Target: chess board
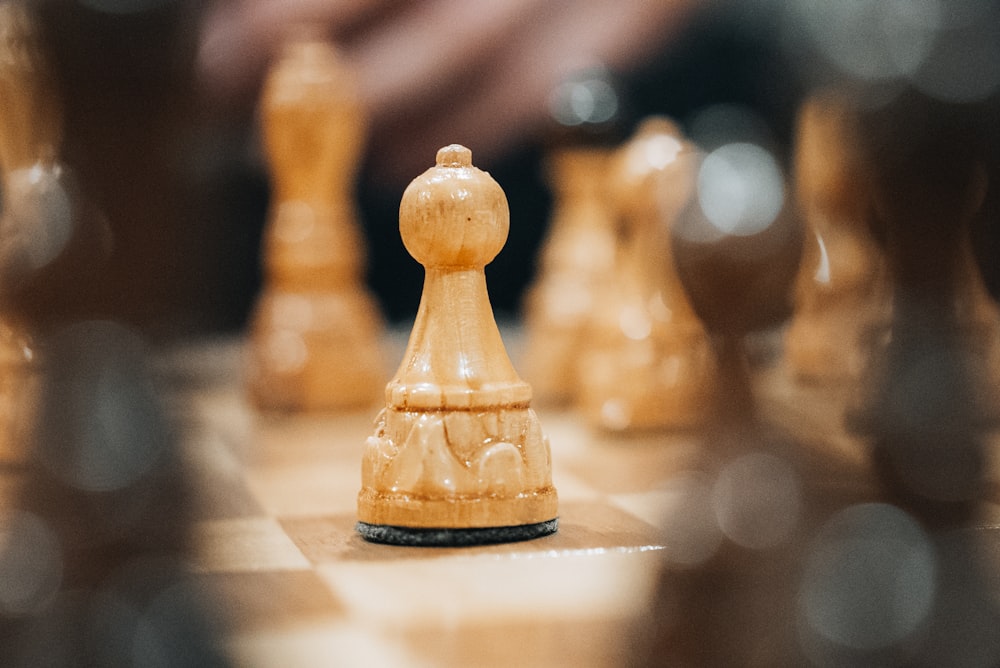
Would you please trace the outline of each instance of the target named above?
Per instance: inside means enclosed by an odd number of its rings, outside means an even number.
[[[196,569],[229,624],[227,645],[240,666],[364,665],[369,666],[602,666],[626,664],[630,656],[629,630],[642,621],[669,536],[659,528],[677,496],[677,483],[695,460],[702,442],[692,432],[622,438],[594,433],[573,412],[538,409],[551,443],[554,481],[560,495],[560,522],[557,534],[527,542],[467,548],[413,548],[366,543],[354,530],[361,446],[370,433],[375,410],[325,417],[263,417],[249,410],[240,384],[242,345],[237,339],[187,345],[164,358],[171,403],[183,426],[202,501],[196,532]],[[825,449],[864,479],[864,457],[860,447],[840,427],[840,411],[830,397],[790,387],[777,366],[761,376],[763,408],[793,431],[808,435],[805,446]],[[978,529],[1000,534],[1000,507],[989,514],[996,520]]]
[[[571,414],[540,412],[551,443],[561,510],[557,534],[527,542],[468,548],[410,548],[367,543],[354,531],[361,447],[371,432],[375,410],[325,417],[260,417],[248,410],[239,383],[240,343],[231,340],[186,349],[170,363],[175,371],[189,364],[188,383],[177,395],[177,413],[184,418],[190,455],[203,496],[197,530],[197,566],[208,588],[221,600],[232,627],[231,648],[240,664],[266,666],[617,665],[628,648],[620,646],[621,632],[644,607],[663,543],[657,520],[669,502],[670,490],[662,485],[663,472],[681,470],[692,449],[692,440],[637,439],[633,442],[600,442]]]

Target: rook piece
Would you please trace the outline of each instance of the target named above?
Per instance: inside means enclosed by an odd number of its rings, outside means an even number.
[[[692,311],[674,269],[669,231],[692,193],[697,163],[696,152],[684,141],[674,123],[664,118],[651,118],[644,122],[635,136],[616,154],[610,176],[613,202],[619,219],[622,240],[617,289],[598,305],[590,329],[589,343],[581,361],[580,406],[592,424],[613,431],[657,429],[692,426],[702,420],[713,377],[712,355],[703,327]]]
[[[530,403],[532,389],[515,373],[493,317],[483,269],[504,246],[509,228],[509,208],[501,187],[486,173],[472,166],[470,150],[455,144],[438,151],[436,165],[414,180],[404,192],[400,208],[400,232],[407,251],[425,267],[425,283],[416,319],[402,363],[386,389],[386,406],[376,419],[375,433],[366,443],[362,466],[362,488],[358,497],[359,532],[368,540],[409,545],[459,545],[516,541],[545,535],[556,531],[557,495],[552,485],[549,446]]]
[[[274,192],[264,249],[266,284],[258,303],[251,328],[249,391],[252,400],[259,409],[294,411],[345,409],[373,404],[385,377],[379,345],[381,326],[378,310],[361,279],[363,247],[350,189],[364,132],[362,113],[350,74],[329,43],[305,37],[291,41],[267,81],[263,97],[264,139],[272,169]]]

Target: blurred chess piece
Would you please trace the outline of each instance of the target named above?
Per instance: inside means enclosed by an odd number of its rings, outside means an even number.
[[[79,189],[70,169],[62,162],[61,150],[63,127],[61,100],[36,17],[22,4],[9,2],[0,4],[0,93],[5,105],[0,122],[0,166],[3,172],[3,232],[0,236],[0,288],[6,316],[13,314],[34,326],[49,328],[78,319],[77,302],[111,251],[110,232],[105,219]]]
[[[813,382],[857,381],[865,371],[877,340],[886,334],[890,309],[885,264],[869,226],[872,206],[870,187],[861,164],[857,113],[844,93],[825,91],[808,99],[800,110],[795,157],[796,197],[805,227],[803,255],[796,288],[794,315],[785,337],[785,353],[790,370],[796,377]]]
[[[996,307],[987,295],[972,255],[969,226],[982,204],[987,185],[981,110],[931,99],[921,92],[903,88],[858,113],[860,170],[872,197],[870,224],[884,254],[891,293],[891,319],[885,344],[874,348],[856,427],[869,447],[877,502],[851,505],[824,521],[802,558],[798,621],[800,649],[817,665],[1000,665],[1000,588],[995,572],[997,532],[985,527],[985,503],[991,490],[987,425],[997,403],[995,349],[998,342]]]
[[[579,385],[578,366],[585,343],[588,321],[602,291],[613,289],[618,241],[607,187],[607,170],[618,139],[619,97],[605,69],[580,71],[553,90],[551,114],[554,126],[552,144],[546,157],[548,178],[554,199],[548,233],[540,251],[536,278],[526,294],[523,317],[525,339],[523,365],[525,379],[532,385],[535,404],[565,405],[575,400]]]
[[[0,458],[13,453],[24,439],[18,428],[29,409],[33,378],[37,364],[34,339],[38,331],[69,320],[81,290],[85,290],[88,280],[110,251],[110,240],[104,223],[83,200],[68,169],[60,161],[61,134],[63,130],[61,105],[36,18],[24,4],[8,2],[0,4],[0,97],[5,105],[0,120],[0,164],[3,208],[0,229],[0,395]]]
[[[24,454],[25,430],[25,421],[29,416],[33,405],[32,398],[34,394],[33,380],[34,342],[23,331],[11,326],[8,322],[0,322],[0,386],[0,464],[22,460]]]
[[[0,652],[5,666],[152,665],[228,666],[221,644],[224,623],[189,570],[195,498],[178,435],[163,410],[143,342],[127,328],[110,322],[84,321],[61,329],[43,340],[46,364],[40,375],[39,409],[31,430],[32,446],[15,500],[0,511]]]
[[[454,144],[437,151],[436,165],[413,180],[404,193],[400,207],[400,232],[406,249],[426,268],[421,301],[403,361],[386,389],[387,404],[376,420],[375,433],[366,443],[362,466],[362,486],[358,500],[358,530],[367,540],[410,545],[458,545],[515,541],[538,537],[556,531],[557,495],[552,483],[549,445],[531,405],[532,388],[519,377],[510,362],[493,315],[483,268],[502,250],[509,230],[509,209],[503,190],[488,174],[474,167],[470,149]]]
[[[43,60],[36,27],[30,14],[20,4],[6,3],[0,6],[0,99],[4,100],[4,113],[0,118],[0,165],[3,175],[3,224],[0,230],[0,366],[0,459],[18,458],[25,454],[23,424],[30,403],[25,402],[33,370],[34,344],[23,318],[12,306],[10,295],[23,279],[24,269],[15,252],[24,244],[21,230],[16,237],[8,222],[19,203],[25,201],[29,169],[44,156],[51,157],[59,143],[62,126],[58,106],[53,99],[51,75]]]
[[[996,416],[1000,375],[997,363],[1000,323],[996,305],[986,292],[971,249],[970,223],[982,205],[988,183],[983,162],[981,137],[966,116],[974,112],[939,103],[911,90],[889,105],[867,112],[862,119],[866,153],[865,171],[872,184],[875,230],[883,245],[891,278],[893,313],[891,333],[871,377],[872,392],[864,397],[860,429],[871,441],[876,464],[890,497],[932,525],[964,523],[977,514],[986,490],[988,471],[984,427],[988,418]]]
[[[798,236],[786,208],[783,181],[775,163],[758,147],[741,143],[722,149],[720,165],[707,156],[699,168],[698,195],[674,233],[677,273],[693,308],[712,337],[718,372],[711,403],[712,412],[699,432],[703,444],[701,460],[671,483],[671,504],[664,514],[663,566],[648,613],[637,621],[638,666],[717,666],[894,665],[913,654],[929,614],[927,591],[934,586],[934,549],[931,538],[907,512],[876,501],[878,492],[864,464],[823,443],[828,434],[799,434],[780,427],[768,413],[755,383],[747,336],[758,330],[774,328],[783,310],[773,295],[790,295],[798,267]],[[722,178],[729,202],[702,196],[720,192],[714,180]]]
[[[665,543],[662,568],[649,611],[638,622],[639,666],[754,666],[807,665],[797,643],[796,598],[798,565],[818,498],[826,494],[825,480],[841,480],[844,467],[808,457],[810,450],[763,417],[753,383],[747,341],[749,333],[772,324],[762,299],[791,289],[798,255],[783,228],[791,227],[777,208],[764,221],[720,220],[715,209],[705,212],[705,205],[719,205],[719,200],[706,201],[701,195],[717,191],[712,178],[753,179],[757,169],[749,159],[762,157],[752,153],[742,159],[727,159],[727,172],[720,174],[704,155],[693,168],[699,172],[695,194],[685,214],[672,231],[677,280],[712,340],[717,374],[705,402],[708,413],[696,433],[702,445],[699,460],[670,485],[677,493],[663,520]],[[775,193],[762,186],[777,188],[778,202],[784,201],[782,180],[769,183],[757,178],[758,189],[732,187],[728,196],[745,198],[728,211],[751,212]]]
[[[265,270],[265,284],[250,327],[248,389],[251,400],[259,409],[283,411],[322,411],[372,406],[385,382],[381,347],[382,324],[378,308],[362,281],[364,250],[352,193],[365,132],[364,114],[350,70],[330,44],[305,32],[289,40],[267,80],[262,98],[263,135],[272,172],[273,200],[262,253]]]
[[[0,6],[0,87],[5,105],[1,122],[3,130],[0,145],[0,163],[6,173],[30,167],[43,159],[53,160],[61,145],[63,128],[62,113],[51,68],[46,58],[36,19],[22,3],[6,2]]]
[[[777,268],[790,285],[796,264],[781,263],[753,246],[768,241],[761,232],[742,239],[710,232],[717,221],[703,209],[688,217],[677,244],[678,268],[693,307],[719,342],[720,370],[714,417],[705,430],[705,461],[683,480],[665,521],[664,568],[637,643],[648,650],[637,663],[662,666],[939,665],[997,665],[1000,660],[1000,601],[995,562],[997,533],[991,530],[969,530],[983,492],[981,434],[976,412],[977,389],[962,321],[957,318],[956,291],[964,288],[964,222],[979,204],[982,181],[967,137],[945,112],[906,97],[862,116],[862,167],[872,187],[875,233],[883,242],[894,288],[891,336],[875,367],[881,369],[867,425],[874,465],[840,458],[836,448],[823,448],[823,434],[785,440],[768,428],[748,368],[744,334],[765,323],[754,310],[756,290]],[[702,172],[698,187],[711,190],[711,174]]]
[[[581,354],[579,404],[588,420],[600,428],[617,431],[688,427],[702,420],[713,377],[711,350],[702,325],[695,316],[673,268],[670,231],[694,190],[698,154],[669,119],[649,118],[640,127],[633,138],[615,154],[608,180],[621,238],[614,289],[603,292],[588,326],[587,345]]]

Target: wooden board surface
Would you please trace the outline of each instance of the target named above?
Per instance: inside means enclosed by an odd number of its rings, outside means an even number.
[[[366,543],[354,530],[361,452],[378,408],[330,416],[262,417],[250,410],[243,387],[243,341],[234,339],[194,343],[166,353],[158,366],[169,407],[181,426],[200,498],[194,564],[199,582],[215,601],[231,655],[243,666],[617,666],[635,658],[631,632],[646,620],[657,577],[678,535],[662,527],[676,524],[683,492],[706,446],[699,434],[688,432],[622,438],[595,433],[572,411],[537,409],[551,443],[554,481],[560,496],[560,525],[557,534],[527,542],[468,548],[411,548]],[[845,396],[790,385],[777,358],[759,377],[761,410],[798,438],[801,446],[838,463],[840,479],[832,475],[820,485],[865,485],[866,459],[860,445],[841,428]],[[974,530],[987,537],[996,563],[1000,565],[1000,505],[994,498]],[[400,348],[400,334],[395,332],[390,347]],[[506,336],[516,357],[517,338]]]

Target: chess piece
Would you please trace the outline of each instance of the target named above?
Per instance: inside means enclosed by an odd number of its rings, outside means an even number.
[[[5,103],[3,116],[0,120],[3,130],[0,145],[0,163],[6,173],[33,165],[41,159],[55,156],[61,143],[63,129],[61,108],[56,94],[53,75],[44,55],[35,17],[20,3],[8,2],[0,6],[0,92]]]
[[[524,320],[525,333],[524,370],[538,401],[562,406],[572,401],[578,385],[578,361],[585,344],[587,324],[599,292],[610,286],[614,279],[617,242],[611,213],[603,191],[610,150],[598,147],[562,149],[549,157],[550,178],[555,190],[555,205],[550,232],[542,248],[539,277],[526,294]]]
[[[773,326],[777,307],[766,305],[775,294],[789,294],[799,260],[796,228],[781,211],[763,221],[743,221],[762,202],[784,193],[781,181],[771,184],[782,193],[734,186],[727,194],[741,218],[724,228],[715,216],[720,201],[702,198],[705,192],[720,192],[711,179],[722,178],[730,185],[751,179],[760,185],[758,162],[731,160],[722,173],[712,171],[707,156],[699,168],[698,192],[681,223],[672,230],[677,275],[692,308],[711,337],[718,370],[708,403],[710,413],[696,433],[701,445],[698,459],[688,466],[661,526],[667,540],[660,575],[652,590],[651,605],[631,642],[641,666],[809,665],[812,654],[801,642],[802,635],[814,633],[813,620],[802,615],[803,599],[833,582],[821,604],[833,598],[828,592],[865,578],[889,600],[899,589],[897,574],[880,579],[883,572],[866,561],[854,570],[842,566],[870,527],[837,535],[844,542],[813,547],[819,523],[846,505],[870,500],[870,481],[856,461],[831,448],[811,447],[795,433],[771,422],[755,386],[747,334]],[[804,562],[826,559],[833,553],[840,570],[803,583]],[[826,665],[847,664],[844,653]],[[760,153],[743,144],[749,158]]]
[[[413,180],[404,193],[400,207],[400,232],[406,249],[425,267],[425,283],[416,319],[401,366],[386,388],[386,405],[376,419],[375,434],[367,440],[362,466],[362,487],[358,499],[358,531],[368,540],[409,545],[459,545],[523,540],[553,533],[557,524],[557,493],[552,485],[549,445],[531,405],[531,387],[519,378],[509,359],[493,316],[483,269],[504,246],[509,228],[509,210],[504,192],[492,178],[472,165],[470,149],[452,144],[437,151],[436,165]]]
[[[273,198],[264,246],[265,285],[256,307],[250,333],[248,387],[251,400],[260,410],[323,411],[372,405],[385,378],[380,347],[381,322],[376,305],[362,282],[363,247],[350,191],[365,130],[361,106],[351,73],[330,44],[303,34],[289,41],[267,81],[262,99],[263,134],[272,172]]]
[[[18,587],[0,586],[0,651],[7,666],[49,666],[146,664],[228,666],[218,631],[225,626],[210,612],[203,581],[196,582],[189,570],[193,535],[194,497],[179,438],[162,407],[142,341],[126,327],[106,321],[89,321],[73,324],[44,339],[46,364],[40,373],[40,406],[32,431],[32,445],[17,499],[0,518],[0,572],[5,583],[18,582]]]
[[[0,235],[0,459],[23,456],[23,425],[29,405],[27,399],[35,365],[35,347],[31,330],[15,296],[27,279],[59,253],[66,241],[65,216],[66,201],[58,187],[59,167],[54,160],[61,139],[62,123],[51,72],[46,63],[34,18],[22,5],[4,2],[0,7],[0,98],[4,103],[4,112],[0,117],[0,166],[2,170],[4,210]],[[45,222],[52,219],[51,213],[56,213],[56,228],[46,228]]]
[[[536,278],[526,294],[523,317],[525,338],[522,367],[527,381],[532,385],[535,404],[565,405],[574,401],[579,382],[577,368],[585,342],[587,325],[600,293],[613,286],[618,242],[606,187],[607,170],[617,137],[615,130],[619,102],[605,70],[584,70],[561,83],[553,93],[553,144],[547,156],[548,181],[553,193],[553,209],[546,238],[541,248]],[[572,104],[582,97],[594,103],[588,105]]]
[[[31,3],[5,3],[0,6],[0,97],[4,102],[4,113],[0,119],[0,167],[3,173],[3,224],[0,239],[0,292],[4,301],[3,317],[18,321],[29,329],[57,327],[80,316],[81,305],[94,277],[111,253],[111,238],[106,219],[82,193],[73,174],[61,155],[63,128],[62,104],[40,25]]]
[[[871,201],[869,186],[861,167],[855,114],[846,98],[829,91],[805,102],[800,114],[796,146],[796,195],[805,226],[803,254],[795,295],[795,312],[785,338],[785,352],[789,367],[797,377],[812,381],[857,380],[865,370],[875,342],[887,329],[889,309],[884,263],[875,239],[869,228]]]
[[[691,195],[696,171],[696,153],[669,119],[652,117],[644,122],[633,137],[615,156],[610,176],[613,200],[622,238],[615,289],[606,293],[596,308],[588,330],[588,342],[580,363],[579,406],[592,424],[614,431],[688,427],[701,421],[713,374],[711,352],[701,324],[693,313],[673,268],[669,230]]]
[[[986,292],[972,256],[969,226],[984,201],[988,180],[978,152],[983,144],[964,112],[909,90],[892,104],[864,114],[866,173],[873,186],[873,225],[884,248],[891,279],[893,312],[890,336],[874,367],[858,426],[871,445],[874,462],[889,496],[931,525],[953,526],[974,517],[986,493],[988,476],[984,421],[996,412],[998,381],[996,353],[1000,332],[1000,318]]]
[[[33,339],[22,329],[12,326],[7,322],[0,321],[0,462],[9,462],[23,459],[25,420],[29,418],[32,407],[33,387],[35,367],[35,347]]]

